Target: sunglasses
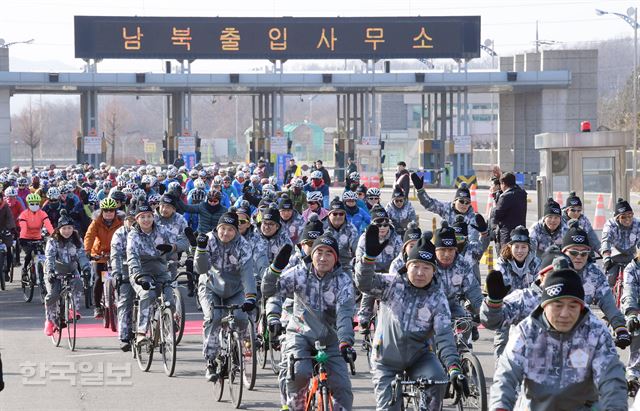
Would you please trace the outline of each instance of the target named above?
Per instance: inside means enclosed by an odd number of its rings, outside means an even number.
[[[248,224],[250,221],[246,219],[239,219],[238,222],[239,220],[239,224]]]
[[[575,250],[568,250],[567,252],[573,257],[578,257],[578,256],[582,257],[586,257],[590,254],[590,250],[579,251]]]
[[[393,200],[395,201],[393,202],[404,202],[404,198],[397,198]]]
[[[333,212],[335,213],[330,213],[333,215],[337,217],[344,217],[346,214],[342,212]]]
[[[369,200],[379,200],[379,197],[368,197]]]
[[[219,199],[215,198],[210,198],[212,199],[208,199],[208,202],[219,202]]]
[[[387,221],[377,221],[379,222],[374,222],[372,223],[378,227],[389,227],[390,225],[391,224]]]
[[[463,205],[467,205],[471,204],[471,201],[469,200],[458,199],[458,202]]]

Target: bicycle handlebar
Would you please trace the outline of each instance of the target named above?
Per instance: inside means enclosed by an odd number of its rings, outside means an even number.
[[[291,380],[295,379],[295,367],[294,369],[295,362],[306,360],[316,360],[316,356],[312,356],[294,357],[292,353],[289,358],[288,367],[289,365],[289,377]],[[348,362],[350,369],[351,375],[356,375],[355,365],[354,358],[350,357]],[[342,354],[333,354],[326,357],[327,359],[334,358],[343,358]]]
[[[236,304],[233,304],[229,305],[215,305],[211,308],[216,309],[221,309],[232,310],[241,309],[242,307],[242,305]]]

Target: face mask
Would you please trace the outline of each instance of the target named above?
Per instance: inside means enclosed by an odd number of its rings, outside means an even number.
[[[34,205],[30,204],[29,207],[29,209],[33,212],[35,212],[39,210],[40,206],[38,205]]]

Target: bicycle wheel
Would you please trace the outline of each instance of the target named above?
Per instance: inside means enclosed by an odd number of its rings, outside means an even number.
[[[224,381],[225,379],[224,372],[220,372],[223,370],[218,370],[219,374],[220,374],[218,379],[213,383],[214,398],[215,398],[217,402],[221,402],[224,391]]]
[[[0,252],[0,288],[1,290],[5,290],[6,286],[5,281],[6,283],[6,274],[5,265],[7,262],[6,255],[8,254],[5,252]]]
[[[103,281],[103,288],[102,299],[100,304],[103,309],[103,324],[104,328],[110,328],[111,316],[111,312],[109,311],[108,302],[109,294],[111,291],[111,285],[109,280],[105,278]]]
[[[270,363],[272,370],[275,375],[278,375],[280,371],[280,366],[282,359],[282,347],[275,349],[271,346],[269,348],[269,353]]]
[[[110,285],[111,290],[109,294],[109,307],[108,307],[110,319],[110,327],[112,332],[117,332],[118,330],[117,302],[116,294],[116,290],[114,284],[112,280],[110,280],[111,286]]]
[[[322,404],[322,406],[321,410],[324,411],[331,411],[332,409],[332,400],[329,392],[328,387],[324,386],[322,387],[321,387],[319,391],[318,390],[320,397],[320,401],[318,401],[318,404]]]
[[[56,305],[56,309],[58,312],[58,318],[55,322],[55,328],[50,338],[53,344],[57,347],[60,345],[62,333],[62,326],[64,319],[64,304],[63,300],[64,296],[61,297]]]
[[[186,321],[186,314],[185,303],[180,290],[180,286],[172,289],[173,292],[176,308],[174,315],[175,323],[175,334],[176,332],[175,344],[177,345],[181,342],[184,332],[185,325]]]
[[[227,364],[227,373],[230,396],[235,409],[240,407],[242,398],[243,380],[242,342],[237,332],[229,333],[228,345],[229,353]]]
[[[261,314],[257,323],[256,344],[257,351],[256,353],[258,362],[260,365],[261,369],[265,369],[267,361],[269,348],[269,335],[268,330],[266,326],[266,317],[262,314]]]
[[[21,285],[23,294],[23,298],[25,302],[31,302],[33,297],[35,281],[35,267],[32,263],[28,269],[27,281],[21,280]]]
[[[242,358],[244,363],[243,366],[244,371],[243,376],[243,381],[244,385],[248,390],[252,390],[255,386],[257,367],[257,352],[255,332],[255,326],[253,321],[250,316],[247,326],[247,330],[242,342]]]
[[[149,321],[145,335],[146,338],[142,341],[135,344],[136,358],[139,368],[146,373],[149,369],[153,359],[155,335],[155,320],[153,319],[153,306],[151,309],[151,318]]]
[[[8,277],[8,280],[11,284],[13,281],[14,274],[13,271],[14,267],[13,248],[11,248],[7,253],[6,258],[5,269],[7,273]]]
[[[461,368],[467,379],[469,386],[470,395],[468,397],[464,397],[462,402],[465,409],[475,409],[483,411],[487,411],[487,405],[488,401],[485,376],[481,365],[477,357],[472,352],[464,352],[461,357]]]
[[[43,263],[38,261],[36,264],[36,273],[38,277],[39,290],[40,300],[41,304],[44,304],[46,295],[47,295],[47,291],[44,282],[44,267]]]
[[[84,298],[85,308],[89,309],[92,305],[92,288],[89,284],[88,288],[83,286]]]
[[[75,306],[75,302],[72,295],[69,290],[65,295],[65,307],[64,311],[67,319],[67,336],[69,349],[74,352],[76,343],[76,326],[77,322],[76,313],[77,307]],[[69,319],[69,313],[74,313]]]
[[[172,310],[168,307],[163,309],[160,321],[161,336],[160,345],[160,351],[162,354],[163,363],[165,374],[170,377],[173,376],[175,370],[176,356],[176,337],[174,329],[174,316]]]

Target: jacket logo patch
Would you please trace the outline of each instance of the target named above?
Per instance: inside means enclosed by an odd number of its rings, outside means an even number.
[[[555,284],[557,285],[550,286],[545,288],[545,291],[549,296],[554,297],[558,295],[562,292],[563,286],[563,284]]]
[[[453,227],[456,233],[461,233],[462,231],[462,227],[456,226],[454,227]]]

